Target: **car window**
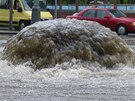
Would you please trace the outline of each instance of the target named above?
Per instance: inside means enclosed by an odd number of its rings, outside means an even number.
[[[90,10],[86,11],[83,15],[83,17],[93,17],[94,19],[96,11],[97,10]]]
[[[1,0],[0,4],[0,8],[3,9],[9,9],[9,0]]]
[[[15,0],[14,3],[14,4],[13,8],[17,10],[17,9],[21,7],[20,2],[17,0]]]
[[[27,0],[26,0],[22,0],[23,5],[25,10],[29,10],[28,11],[32,10],[32,5],[33,7],[32,3],[33,4],[32,0],[28,0],[29,1],[31,2],[27,2]]]
[[[109,10],[110,13],[116,17],[126,17],[126,16],[122,11],[118,10]]]
[[[97,16],[95,17],[100,18],[104,18],[106,16],[106,12],[102,10],[97,10]]]
[[[24,3],[24,8],[25,8],[25,10],[29,10],[32,9],[34,3],[34,0],[23,0]],[[39,0],[39,6],[41,11],[46,11],[47,10],[47,3],[46,3],[46,0]],[[25,7],[26,5],[27,7]],[[28,8],[29,7],[29,8]]]

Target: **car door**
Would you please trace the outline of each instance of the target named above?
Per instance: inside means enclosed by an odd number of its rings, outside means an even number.
[[[82,13],[81,18],[80,16],[80,20],[84,20],[93,21],[97,20],[95,18],[96,14],[96,10],[91,9],[89,10],[88,10]]]
[[[22,10],[22,6],[20,1],[22,0],[14,0],[13,7],[13,13],[14,11],[13,17],[14,25],[18,25],[19,24],[19,20],[22,19],[23,19],[24,15],[23,16],[23,12],[20,12],[17,10],[21,8]]]
[[[96,21],[102,25],[106,27],[109,27],[109,18],[107,18],[108,15],[106,11],[102,10],[97,10],[96,15]]]
[[[9,13],[10,15],[9,10],[9,0],[0,0],[0,25],[5,26],[9,25]]]

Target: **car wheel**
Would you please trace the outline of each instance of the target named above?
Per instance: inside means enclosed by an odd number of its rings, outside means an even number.
[[[20,30],[20,28],[18,27],[14,27],[16,31]]]
[[[24,21],[21,21],[19,24],[19,29],[21,30],[26,26]]]
[[[120,25],[118,26],[116,31],[118,35],[128,35],[127,29],[125,25]]]

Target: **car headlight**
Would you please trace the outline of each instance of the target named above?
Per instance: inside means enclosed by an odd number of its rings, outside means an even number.
[[[134,26],[135,26],[135,22],[132,22],[131,25]]]
[[[30,16],[29,19],[30,20],[33,18]]]

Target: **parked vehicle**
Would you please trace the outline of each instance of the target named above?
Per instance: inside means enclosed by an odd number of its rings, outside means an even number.
[[[15,28],[16,29],[21,29],[28,25],[30,25],[31,21],[31,17],[33,2],[35,0],[15,0],[11,1],[13,2],[13,25]],[[10,15],[9,6],[9,1],[11,0],[0,0],[0,26],[9,26],[9,19]],[[46,4],[45,0],[39,0],[39,5],[41,9],[41,20],[45,20],[52,19],[53,17],[49,11],[47,11]]]
[[[93,8],[87,8],[87,9],[80,11],[80,12],[73,15],[68,16],[65,18],[69,18],[71,19],[76,18],[74,19],[82,20],[95,21],[99,23],[104,26],[108,27],[112,30],[117,32],[120,35],[128,35],[128,33],[134,33],[135,31],[135,18],[130,18],[125,15],[122,11],[113,9],[109,9]]]

